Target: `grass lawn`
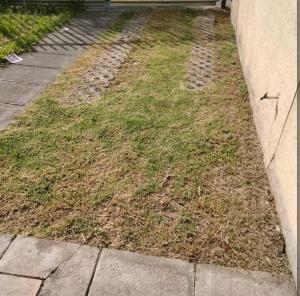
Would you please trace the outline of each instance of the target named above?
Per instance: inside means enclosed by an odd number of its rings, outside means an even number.
[[[37,42],[49,32],[53,31],[66,22],[74,15],[75,11],[71,9],[67,9],[57,12],[36,11],[26,10],[14,11],[10,9],[3,10],[0,10],[0,63],[4,61],[4,57],[9,54],[22,52]]]
[[[280,253],[282,246],[281,235],[276,232],[276,227],[279,223],[262,160],[262,153],[257,139],[250,106],[238,58],[234,34],[227,14],[216,13],[216,36],[215,41],[218,79],[198,94],[186,88],[187,67],[191,52],[196,17],[199,12],[187,10],[154,10],[140,41],[134,45],[134,50],[111,87],[97,101],[73,105],[68,94],[76,89],[81,76],[92,68],[94,55],[101,54],[101,47],[91,48],[18,118],[13,123],[8,130],[0,135],[0,232],[19,233],[61,240],[66,240],[144,253],[185,259],[193,261],[282,273],[289,273],[285,254]],[[127,15],[116,27],[118,33],[131,17]]]

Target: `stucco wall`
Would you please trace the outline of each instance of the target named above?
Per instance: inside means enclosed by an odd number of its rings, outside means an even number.
[[[281,227],[286,243],[286,248],[292,271],[295,279],[297,271],[297,182],[296,178],[297,168],[296,136],[297,132],[297,119],[296,115],[297,105],[297,21],[297,0],[233,0],[231,10],[232,23],[235,29],[241,62],[248,87],[256,125],[263,151],[265,164],[275,198],[277,209],[281,222]],[[259,100],[267,91],[269,96],[278,97],[278,99]]]

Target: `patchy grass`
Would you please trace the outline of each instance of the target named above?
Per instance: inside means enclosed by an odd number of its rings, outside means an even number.
[[[14,11],[10,9],[3,10],[0,10],[0,63],[4,61],[4,57],[9,54],[22,52],[26,50],[36,43],[49,32],[53,31],[66,22],[74,15],[75,11],[66,9],[61,11],[53,12],[47,12],[47,10],[40,11],[36,10],[26,10]]]
[[[70,86],[76,85],[76,71],[87,71],[93,64],[87,55],[97,53],[97,48],[93,48],[59,79],[0,137],[0,196],[1,200],[0,217],[0,231],[27,234],[55,239],[75,241],[156,255],[187,259],[193,261],[282,273],[288,273],[286,255],[279,253],[282,246],[281,235],[276,232],[278,220],[265,172],[239,61],[233,32],[227,15],[216,14],[216,28],[217,68],[220,78],[200,93],[190,92],[185,85],[188,62],[191,52],[196,12],[188,10],[155,10],[143,36],[113,85],[97,102],[76,106],[64,105],[64,98]]]

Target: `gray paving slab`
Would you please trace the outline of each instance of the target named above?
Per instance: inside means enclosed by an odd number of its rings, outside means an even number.
[[[50,44],[46,44],[48,43],[42,41],[39,45],[33,47],[33,51],[36,52],[53,53],[60,54],[73,55],[81,53],[84,50],[89,46],[87,45],[70,45]]]
[[[0,81],[0,103],[12,104],[21,105],[25,105],[27,104],[44,89],[44,85],[34,85],[21,82],[14,82]]]
[[[19,277],[8,275],[0,274],[0,296],[36,296],[38,292],[40,286],[42,282],[42,280]]]
[[[112,250],[104,249],[101,255],[92,284],[90,290],[89,296],[98,296],[102,295],[109,296],[127,296],[131,295],[138,296],[192,296],[193,292],[194,278],[193,265],[187,262],[179,260],[140,255],[141,254]]]
[[[27,237],[18,236],[11,244],[9,248],[0,260],[0,272],[24,276],[40,278],[45,278],[65,261],[70,259],[76,252],[79,249],[80,245],[71,243],[50,241],[51,240],[38,239]]]
[[[0,131],[6,129],[9,124],[14,117],[23,111],[24,107],[25,106],[17,106],[5,104],[0,103]]]
[[[34,47],[34,51],[40,53],[53,53],[69,55],[79,54],[83,50],[89,45],[96,41],[97,37],[102,33],[104,29],[108,27],[113,21],[123,10],[116,9],[108,12],[102,11],[87,11],[74,18],[71,22],[59,30],[55,32],[48,34],[39,44]],[[68,27],[68,30],[63,29]],[[24,65],[27,63],[23,63]]]
[[[30,83],[43,84],[47,84],[53,80],[56,76],[58,71],[56,69],[37,67],[26,66],[20,65],[10,65],[9,67],[0,70],[0,80],[11,81],[25,82]]]
[[[0,259],[10,244],[14,237],[13,235],[4,234],[0,234]]]
[[[72,46],[73,45],[90,45],[94,44],[97,40],[97,37],[92,35],[86,35],[74,33],[65,33],[55,32],[50,34],[45,38],[44,38],[42,43],[40,44],[53,45],[62,45],[60,46],[68,45]],[[97,33],[99,34],[104,30],[98,30]]]
[[[48,34],[39,44],[34,47],[34,51],[39,52],[46,52],[51,53],[66,54],[71,55],[78,54],[91,45],[95,43],[98,37],[112,22],[115,18],[117,14],[113,15],[105,15],[101,12],[87,12],[87,13],[80,15],[80,17],[73,19],[69,24],[65,26],[66,30],[63,28],[55,32]]]
[[[71,259],[66,261],[60,265],[58,269],[46,279],[42,288],[38,296],[75,296],[85,296],[88,290],[89,285],[93,274],[99,251],[98,249],[86,246],[81,246]]]
[[[274,278],[271,274],[262,272],[255,272],[243,271],[238,269],[232,268],[217,267],[212,265],[198,265],[196,269],[196,273],[195,296],[253,296],[296,296],[295,288],[293,282],[287,279]]]
[[[78,36],[79,39],[82,36],[86,36],[87,38],[91,38],[91,39],[99,36],[99,32],[101,34],[105,27],[103,28],[99,28],[91,27],[81,26],[77,24],[74,24],[68,27],[68,31],[64,33],[70,34],[72,36]]]
[[[27,53],[22,55],[23,61],[17,64],[20,65],[30,66],[41,67],[47,67],[59,69],[63,69],[71,65],[74,60],[75,59],[73,55],[69,55],[53,54],[49,53],[31,52],[32,53]]]

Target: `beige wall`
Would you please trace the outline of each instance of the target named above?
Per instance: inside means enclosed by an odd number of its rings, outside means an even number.
[[[296,16],[297,8],[297,0],[233,0],[231,14],[232,22],[236,32],[240,58],[248,87],[256,125],[263,151],[265,164],[276,201],[277,209],[281,222],[282,229],[286,242],[288,255],[292,271],[295,278],[297,270],[297,251],[296,247],[297,241],[297,188],[296,183],[297,163],[296,144],[297,122],[296,112],[297,108],[297,100],[295,96],[297,87],[297,20]],[[278,100],[259,100],[268,91],[270,96],[278,96]]]

